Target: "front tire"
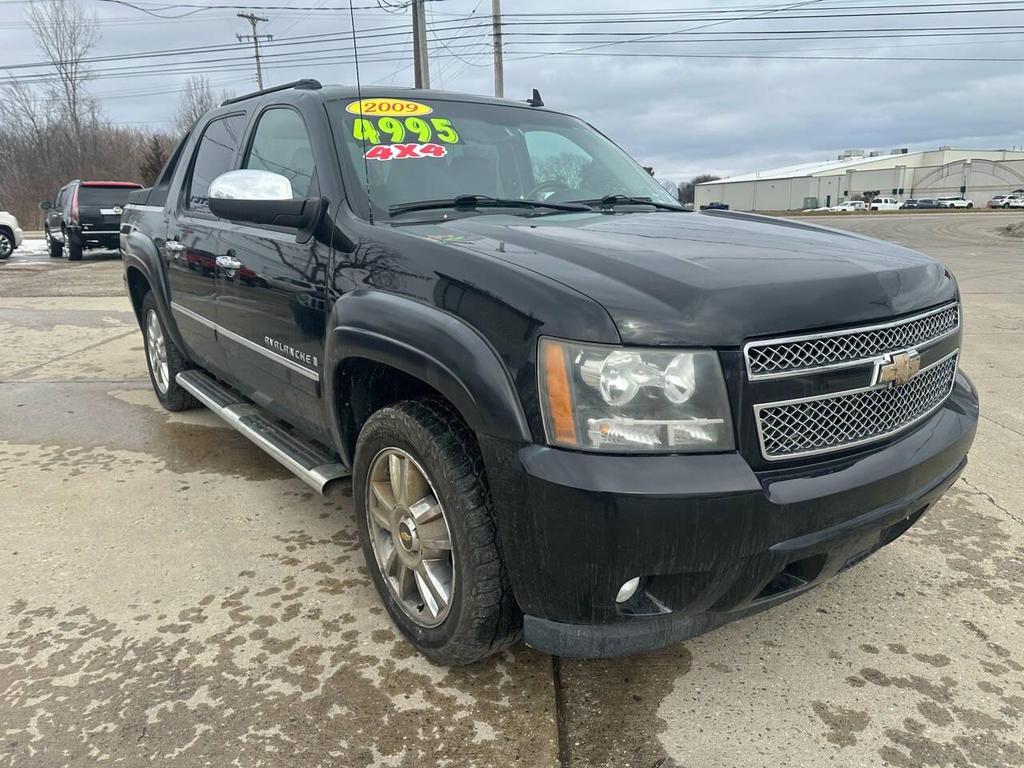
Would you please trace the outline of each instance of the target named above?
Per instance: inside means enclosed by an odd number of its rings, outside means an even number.
[[[142,303],[142,329],[144,337],[147,365],[154,391],[161,404],[166,410],[174,412],[187,410],[199,407],[200,403],[194,396],[179,385],[176,380],[177,373],[193,368],[180,352],[163,328],[152,292],[147,292]]]
[[[474,435],[448,404],[427,398],[401,402],[377,411],[366,421],[357,441],[353,478],[353,495],[364,555],[372,579],[394,624],[420,652],[438,664],[459,665],[476,662],[511,645],[519,638],[521,619],[499,551],[488,486]]]

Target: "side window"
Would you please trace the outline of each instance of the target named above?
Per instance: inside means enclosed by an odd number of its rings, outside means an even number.
[[[217,119],[208,124],[204,131],[195,154],[185,198],[185,207],[197,213],[210,213],[207,202],[209,186],[215,178],[231,169],[234,156],[245,126],[245,116],[240,114]]]
[[[309,138],[303,119],[296,111],[286,108],[272,108],[263,113],[259,120],[252,142],[243,166],[247,169],[263,170],[285,176],[291,182],[293,198],[305,198],[311,196],[314,173],[314,161]]]
[[[186,133],[179,142],[170,156],[160,174],[146,198],[145,203],[151,205],[164,206],[166,202],[175,172],[181,161],[181,156],[190,134]]]
[[[534,177],[537,183],[550,182],[560,182],[571,188],[580,188],[585,169],[591,164],[593,158],[579,146],[565,136],[547,131],[531,131],[524,134]]]

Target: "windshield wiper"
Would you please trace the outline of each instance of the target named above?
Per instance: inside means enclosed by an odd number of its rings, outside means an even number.
[[[611,194],[598,199],[596,198],[592,199],[572,201],[574,203],[580,203],[592,206],[598,205],[607,208],[617,205],[648,205],[659,209],[675,211],[685,211],[686,209],[679,205],[670,204],[656,201],[649,197],[632,196],[620,194]]]
[[[448,199],[430,200],[394,205],[389,208],[389,213],[393,216],[404,213],[445,208],[454,208],[458,210],[474,210],[485,207],[490,208],[510,207],[517,208],[542,208],[560,211],[577,212],[582,212],[591,210],[590,206],[580,203],[559,203],[533,200],[511,199],[498,198],[484,195],[464,194]]]

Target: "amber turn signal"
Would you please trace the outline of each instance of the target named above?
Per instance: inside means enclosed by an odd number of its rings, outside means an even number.
[[[546,338],[542,343],[543,373],[542,383],[545,389],[548,425],[549,431],[555,442],[563,446],[574,447],[579,445],[576,427],[569,376],[566,347]]]

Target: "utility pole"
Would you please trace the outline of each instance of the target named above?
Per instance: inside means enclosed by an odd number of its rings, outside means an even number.
[[[260,54],[260,50],[259,46],[260,40],[273,40],[273,35],[259,35],[256,31],[257,23],[262,22],[268,22],[269,18],[257,16],[252,13],[237,13],[237,17],[245,19],[250,22],[252,29],[252,35],[235,35],[240,42],[252,41],[254,48],[257,84],[259,90],[263,90],[264,86],[261,68]]]
[[[416,88],[430,88],[429,66],[426,31],[424,0],[412,0],[413,34],[414,80]]]
[[[504,94],[503,83],[503,54],[501,14],[500,0],[492,0],[492,22],[493,44],[494,68],[494,95],[499,98],[502,98]]]

